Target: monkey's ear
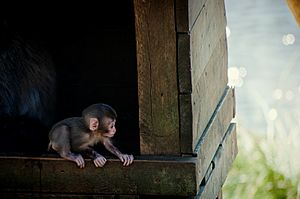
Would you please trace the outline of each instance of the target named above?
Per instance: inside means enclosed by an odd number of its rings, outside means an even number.
[[[90,118],[89,121],[89,129],[92,131],[94,131],[98,129],[99,123],[99,122],[97,118]]]

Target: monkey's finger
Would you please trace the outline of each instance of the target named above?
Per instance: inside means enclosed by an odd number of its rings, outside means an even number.
[[[99,162],[96,160],[98,159],[94,160],[94,163],[96,167],[100,167],[101,166],[100,162]]]
[[[123,166],[125,166],[126,162],[126,155],[123,155],[122,158],[121,162],[123,162]]]
[[[128,154],[127,156],[126,154],[125,159],[123,166],[128,166],[130,161]]]
[[[133,156],[131,155],[127,155],[126,158],[126,164],[123,165],[125,166],[129,166],[133,161]]]
[[[94,165],[95,163],[96,167],[103,167],[106,162],[106,159],[104,158],[98,158],[94,160]]]
[[[128,156],[129,160],[128,158],[128,162],[127,166],[130,166],[128,165],[132,164],[133,160],[133,156],[131,155]]]
[[[82,170],[85,166],[84,162],[83,165],[82,163],[80,167]]]
[[[128,156],[130,157],[130,161],[129,165],[133,163],[134,158],[133,155]]]
[[[82,156],[79,156],[76,161],[77,161],[77,163],[80,168],[84,168],[85,166],[85,162]]]
[[[130,163],[130,156],[127,155],[127,161],[126,165],[127,167]]]
[[[124,156],[122,156],[118,158],[121,160],[119,161],[124,162],[125,161],[124,158]]]
[[[107,160],[105,158],[101,158],[101,162],[103,167],[104,165],[105,164]]]
[[[126,166],[127,162],[126,159],[123,163],[123,166]]]
[[[84,162],[83,162],[79,159],[77,159],[76,162],[78,167],[80,168],[84,168],[85,164],[84,166]]]
[[[98,158],[94,160],[94,163],[96,167],[102,167],[102,164],[99,158]]]
[[[84,168],[85,166],[85,162],[84,161],[79,163],[81,164],[80,168]]]
[[[105,157],[104,159],[103,157],[100,161],[101,163],[101,167],[103,167],[105,165],[106,161]]]

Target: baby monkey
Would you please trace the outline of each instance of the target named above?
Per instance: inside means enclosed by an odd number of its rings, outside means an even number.
[[[125,167],[133,163],[133,155],[122,154],[112,143],[111,138],[115,135],[116,131],[115,125],[117,116],[116,111],[108,105],[99,103],[100,104],[94,104],[83,110],[82,117],[75,117],[64,119],[53,126],[49,134],[50,143],[49,144],[49,149],[52,147],[56,151],[57,151],[62,158],[75,162],[79,168],[85,168],[85,163],[81,153],[85,154],[92,159],[96,167],[103,167],[107,159],[95,151],[92,147],[101,142],[107,150],[118,157]]]

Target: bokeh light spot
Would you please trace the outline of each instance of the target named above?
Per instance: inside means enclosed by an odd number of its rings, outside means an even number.
[[[268,116],[269,120],[273,121],[277,118],[278,114],[276,109],[272,108],[272,110],[271,108],[268,114]]]

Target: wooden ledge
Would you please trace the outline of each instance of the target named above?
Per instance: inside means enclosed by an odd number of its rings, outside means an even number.
[[[123,167],[120,161],[116,159],[109,159],[103,168],[96,168],[91,160],[86,160],[86,168],[80,170],[73,162],[67,161],[57,157],[36,157],[0,156],[0,196],[5,196],[14,193],[28,193],[32,195],[44,196],[61,195],[69,196],[96,195],[155,195],[178,196],[197,196],[194,198],[216,198],[217,195],[225,180],[226,176],[237,153],[236,132],[236,125],[232,123],[222,137],[216,151],[213,156],[207,169],[204,165],[205,160],[200,157],[175,157],[165,156],[161,157],[147,156],[138,156],[130,167]],[[202,173],[206,174],[203,177]]]
[[[198,185],[196,183],[196,178],[195,174],[196,166],[196,158],[192,157],[144,157],[146,156],[137,157],[134,163],[128,167],[123,167],[120,161],[116,159],[109,159],[103,168],[96,168],[93,164],[91,160],[86,160],[86,167],[80,170],[74,163],[55,157],[34,157],[0,156],[0,192],[3,193],[17,192],[47,194],[57,194],[61,193],[68,194],[104,194],[151,195],[166,195],[193,196],[197,194]]]

